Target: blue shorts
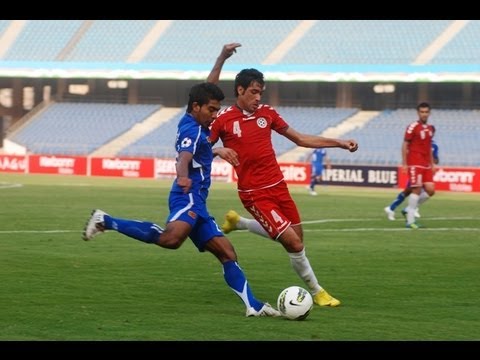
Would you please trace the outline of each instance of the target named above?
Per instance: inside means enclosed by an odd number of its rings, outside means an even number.
[[[171,192],[169,198],[169,205],[170,213],[167,219],[167,223],[178,220],[180,220],[188,223],[192,226],[192,230],[189,236],[192,241],[200,252],[204,252],[206,243],[214,237],[224,235],[212,216],[208,212],[205,201],[200,196],[196,196],[192,193],[186,194],[174,192]]]

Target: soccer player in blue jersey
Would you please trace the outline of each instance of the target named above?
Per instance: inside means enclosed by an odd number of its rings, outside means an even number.
[[[307,156],[306,161],[311,161],[311,175],[310,184],[308,188],[310,195],[315,196],[318,194],[315,190],[315,185],[320,184],[323,179],[323,174],[325,167],[331,168],[331,164],[329,159],[327,155],[327,152],[325,148],[317,148]]]
[[[384,208],[385,214],[386,212],[388,220],[395,221],[395,209],[411,194],[412,190],[410,186],[410,181],[408,181],[404,190],[399,193],[394,201],[388,206]],[[432,139],[432,152],[435,165],[439,163],[439,148],[437,144]],[[420,214],[417,207],[415,210],[415,217],[420,219]],[[402,210],[402,214],[404,214],[404,210]]]
[[[176,140],[177,157],[176,162],[176,178],[173,182],[169,197],[169,208],[170,212],[165,229],[151,222],[118,218],[114,217],[99,209],[94,210],[87,222],[82,236],[84,240],[90,240],[107,230],[113,230],[140,241],[170,249],[178,249],[189,236],[200,252],[209,251],[219,260],[223,267],[224,278],[229,287],[239,296],[246,306],[246,316],[280,316],[279,312],[268,304],[257,300],[251,290],[245,275],[237,262],[237,256],[233,246],[229,240],[221,231],[213,217],[209,214],[206,203],[211,182],[211,167],[214,156],[218,155],[233,165],[237,163],[236,153],[232,149],[220,148],[212,149],[209,126],[216,117],[224,96],[222,90],[214,84],[202,83],[191,87],[186,113],[179,122]]]

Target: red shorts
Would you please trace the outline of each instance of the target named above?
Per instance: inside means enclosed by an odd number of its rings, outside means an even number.
[[[257,190],[239,192],[239,196],[245,208],[263,227],[268,233],[272,239],[277,239],[291,224],[296,225],[301,223],[300,216],[297,207],[290,194],[286,183],[283,181],[273,187]]]
[[[424,185],[422,184],[434,182],[433,181],[433,173],[432,168],[428,168],[416,166],[408,166],[408,173],[411,187],[420,187]]]

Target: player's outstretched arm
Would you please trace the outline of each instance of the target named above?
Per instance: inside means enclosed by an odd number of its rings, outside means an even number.
[[[226,60],[230,57],[236,52],[236,48],[242,45],[239,43],[230,43],[223,46],[222,50],[215,63],[210,73],[207,78],[207,82],[211,83],[218,84],[221,71],[224,64]]]
[[[309,148],[341,148],[354,152],[358,150],[358,144],[355,140],[351,139],[345,140],[318,136],[307,134],[300,133],[291,127],[290,126],[283,135],[293,142],[298,146]]]

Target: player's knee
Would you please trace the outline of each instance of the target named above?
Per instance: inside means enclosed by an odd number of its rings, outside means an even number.
[[[181,243],[179,242],[168,242],[166,243],[161,243],[160,245],[165,248],[176,250],[177,249],[181,246]]]
[[[234,252],[229,251],[224,254],[224,258],[228,261],[237,261],[237,257],[235,253],[236,252]]]
[[[221,249],[222,257],[227,260],[230,261],[237,261],[237,256],[234,248],[232,244],[230,243],[228,243],[228,245],[222,247]]]
[[[290,253],[296,253],[301,252],[304,248],[304,246],[302,242],[300,241],[293,241],[284,244],[284,248]]]
[[[293,244],[292,248],[292,252],[300,252],[304,249],[304,245],[300,242]]]
[[[183,241],[177,237],[172,236],[168,234],[167,236],[161,236],[157,244],[162,247],[170,249],[178,249],[181,245]],[[162,234],[165,235],[167,234]]]
[[[209,251],[218,258],[219,261],[223,264],[230,261],[238,262],[238,260],[235,252],[222,249],[224,250],[220,250],[206,249]]]

